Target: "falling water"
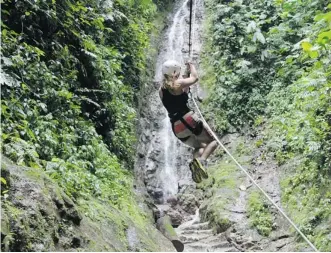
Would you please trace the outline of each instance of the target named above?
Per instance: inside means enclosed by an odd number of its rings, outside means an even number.
[[[149,117],[149,122],[143,123],[143,129],[146,129],[146,135],[151,136],[150,140],[145,147],[146,156],[144,157],[143,166],[145,173],[145,184],[150,194],[161,204],[159,200],[161,199],[164,201],[170,196],[177,194],[178,188],[179,180],[191,181],[191,176],[188,167],[188,160],[191,156],[188,148],[177,140],[172,131],[170,121],[159,97],[156,89],[148,95],[148,103],[146,103],[151,113],[151,117]],[[189,7],[189,0],[183,0],[177,2],[173,16],[172,21],[164,35],[161,49],[156,62],[154,80],[157,83],[162,81],[162,65],[165,60],[176,60],[183,66],[182,73],[184,69],[184,63],[188,58],[188,53]],[[199,46],[199,40],[195,38],[192,49],[196,51]],[[196,4],[202,5],[202,0],[195,0]]]
[[[188,4],[189,0],[184,0],[174,16],[173,22],[169,30],[167,40],[164,45],[163,55],[159,57],[159,61],[157,63],[155,80],[161,80],[162,76],[161,70],[162,68],[162,63],[166,60],[175,60],[184,65],[184,58],[183,49],[189,46],[184,44],[185,40],[185,35],[188,25],[185,19],[189,16]],[[177,147],[177,140],[172,133],[171,126],[169,119],[166,116],[162,122],[162,128],[160,132],[163,149],[164,159],[164,167],[160,174],[160,179],[164,193],[164,199],[171,195],[175,195],[178,190],[178,182],[176,164],[177,157],[179,153]]]

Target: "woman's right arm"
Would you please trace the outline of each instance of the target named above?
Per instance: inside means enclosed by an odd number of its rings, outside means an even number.
[[[198,81],[198,75],[196,69],[192,63],[187,63],[188,67],[189,65],[190,73],[190,77],[188,78],[182,79],[178,79],[176,82],[181,85],[182,90],[183,89],[186,88],[190,86]]]

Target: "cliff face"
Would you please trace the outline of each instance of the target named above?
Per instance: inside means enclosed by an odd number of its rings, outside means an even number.
[[[2,250],[11,251],[175,251],[172,245],[153,225],[154,219],[140,196],[133,194],[133,167],[136,127],[136,110],[139,91],[146,68],[146,57],[149,53],[149,38],[153,21],[161,15],[157,10],[155,3],[165,12],[170,1],[145,1],[107,1],[39,1],[32,3],[28,1],[6,1],[3,5],[3,23],[1,56],[3,60],[1,78],[1,152],[5,155],[1,169],[2,194],[1,233]]]
[[[2,183],[1,237],[2,241],[1,250],[6,251],[175,251],[172,245],[147,219],[143,220],[128,216],[104,202],[94,199],[80,199],[74,203],[47,174],[40,170],[16,165],[6,158],[2,157],[1,175],[5,179]]]
[[[212,156],[208,167],[209,179],[197,185],[193,182],[187,165],[192,157],[189,148],[175,139],[171,130],[166,113],[158,96],[158,92],[162,62],[170,58],[175,59],[182,63],[187,54],[189,18],[189,1],[184,1],[178,3],[163,37],[155,69],[155,76],[147,85],[141,102],[140,119],[141,131],[138,148],[138,156],[135,167],[137,176],[146,187],[148,193],[154,201],[157,214],[170,216],[172,225],[176,227],[179,237],[185,245],[185,251],[235,251],[305,251],[311,249],[293,229],[290,224],[250,181],[220,147]],[[240,122],[238,114],[250,117],[252,107],[258,113],[267,106],[259,104],[266,99],[272,82],[266,77],[274,74],[274,68],[269,65],[271,58],[266,56],[264,37],[258,28],[254,36],[258,36],[261,41],[254,39],[250,32],[245,33],[248,27],[252,26],[250,13],[252,1],[197,1],[195,35],[193,39],[194,63],[202,66],[200,83],[206,89],[205,93],[209,93],[200,108],[210,124],[225,145],[271,199],[290,216],[312,240],[314,232],[313,228],[317,226],[315,244],[320,249],[328,249],[330,233],[323,223],[330,219],[329,210],[325,209],[325,203],[329,203],[329,195],[321,197],[321,208],[314,209],[306,194],[309,185],[300,184],[292,196],[292,189],[284,186],[306,180],[299,175],[291,179],[293,171],[301,161],[301,154],[293,158],[291,153],[287,154],[288,143],[269,128],[264,117],[254,117],[254,126],[248,127],[250,119],[245,118]],[[274,18],[276,12],[281,11],[270,4],[267,14]],[[262,12],[266,11],[265,1],[258,1],[254,4]],[[274,104],[281,103],[282,97],[274,92]],[[294,197],[306,195],[301,203]],[[305,177],[309,178],[318,174],[307,172]],[[305,212],[301,212],[302,205],[309,205]],[[269,26],[265,24],[263,34],[266,35]],[[318,195],[310,191],[313,201]],[[203,28],[201,24],[203,18],[207,19]],[[200,59],[200,47],[205,48]],[[308,226],[303,226],[303,221],[308,219]],[[255,93],[259,88],[260,94],[251,94],[246,91]],[[309,219],[311,212],[317,215]],[[283,120],[284,134],[287,130]],[[266,19],[263,13],[261,23]],[[205,14],[201,11],[207,6]],[[257,73],[262,78],[256,78]],[[245,99],[252,99],[249,103]],[[201,40],[205,43],[202,47]],[[269,34],[271,40],[273,35]]]

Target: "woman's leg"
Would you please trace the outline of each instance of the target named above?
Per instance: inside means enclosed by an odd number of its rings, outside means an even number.
[[[202,142],[206,143],[202,153],[200,157],[201,160],[206,160],[214,151],[217,147],[218,144],[217,143],[213,138],[209,132],[208,133],[207,129],[205,125],[201,133],[197,138]]]
[[[193,158],[197,158],[202,156],[203,153],[206,146],[204,143],[204,147],[199,148],[195,148],[193,152]]]
[[[211,142],[204,148],[202,153],[200,157],[201,160],[206,160],[211,154],[212,153],[213,153],[217,146],[217,142],[214,140]]]

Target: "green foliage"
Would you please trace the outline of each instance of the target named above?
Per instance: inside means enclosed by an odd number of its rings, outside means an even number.
[[[272,84],[271,78],[274,72],[267,68],[272,62],[268,50],[265,35],[272,23],[278,22],[275,13],[275,8],[270,1],[254,1],[254,5],[249,1],[236,1],[228,3],[223,3],[223,1],[206,1],[207,9],[210,13],[208,21],[209,30],[207,36],[207,46],[204,53],[203,65],[208,67],[208,72],[205,76],[205,84],[209,89],[211,94],[206,102],[206,111],[213,111],[222,120],[217,120],[216,127],[218,131],[226,131],[230,124],[238,128],[248,123],[250,124],[254,123],[255,117],[264,111],[266,104],[266,96],[271,88]],[[209,119],[215,117],[207,115]]]
[[[331,50],[331,11],[329,1],[292,1],[288,0],[248,1],[206,1],[208,15],[206,45],[204,54],[205,82],[211,94],[203,108],[218,132],[227,132],[231,125],[245,133],[251,127],[264,129],[256,143],[257,148],[264,144],[267,148],[269,156],[273,156],[284,169],[290,160],[297,160],[282,184],[282,188],[284,192],[283,203],[305,232],[320,250],[331,251],[330,243],[321,238],[330,236],[330,229],[322,225],[330,222],[330,212],[325,206],[329,201],[329,186],[331,182],[331,66],[330,58]]]
[[[263,195],[258,192],[253,192],[249,195],[248,204],[248,212],[252,225],[256,227],[259,234],[266,236],[268,236],[272,230],[273,217],[272,216],[269,209],[267,204],[263,201]]]
[[[132,213],[136,212],[132,192],[132,170],[134,156],[135,134],[137,95],[142,81],[140,77],[145,70],[145,51],[149,42],[148,35],[152,26],[150,22],[156,12],[156,6],[150,1],[110,1],[56,1],[52,0],[38,1],[24,1],[5,0],[2,4],[2,44],[1,53],[3,61],[3,71],[7,74],[2,86],[1,101],[2,125],[2,152],[18,164],[43,169],[64,188],[67,194],[77,199],[93,196]]]
[[[306,161],[302,162],[300,166],[296,170],[297,173],[287,178],[282,181],[282,187],[284,191],[282,198],[283,203],[285,204],[289,213],[296,223],[300,225],[300,229],[307,235],[314,239],[317,248],[323,251],[328,251],[331,245],[329,240],[325,240],[329,235],[331,231],[329,226],[325,226],[325,224],[329,224],[331,220],[331,212],[330,208],[331,200],[330,181],[320,175],[318,165],[314,162],[307,159]]]
[[[270,103],[267,111],[270,118],[268,126],[269,149],[274,152],[279,163],[284,164],[290,159],[301,156],[301,160],[291,175],[284,180],[283,185],[284,192],[283,201],[297,223],[306,234],[310,235],[319,250],[331,250],[331,244],[322,237],[327,237],[331,233],[330,229],[322,225],[330,222],[330,212],[329,205],[330,197],[329,187],[331,180],[330,176],[331,168],[331,144],[331,124],[330,89],[331,85],[330,78],[331,69],[330,60],[331,47],[329,41],[329,31],[331,27],[328,19],[330,14],[313,9],[309,12],[314,21],[306,17],[311,22],[302,24],[302,33],[306,37],[293,46],[293,50],[282,60],[276,77],[278,80],[268,96]],[[293,12],[300,13],[304,18],[305,14],[301,12],[305,6],[301,4],[292,5]],[[275,40],[280,35],[275,33]],[[296,78],[291,78],[289,83],[289,76]]]

